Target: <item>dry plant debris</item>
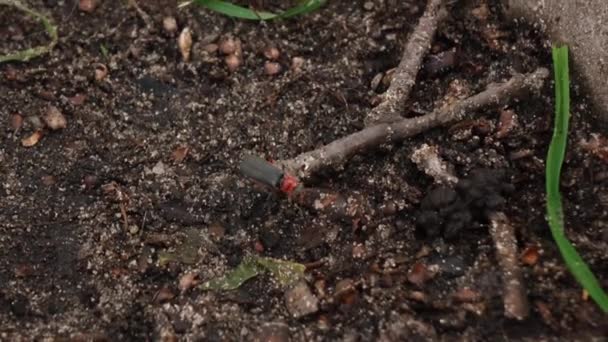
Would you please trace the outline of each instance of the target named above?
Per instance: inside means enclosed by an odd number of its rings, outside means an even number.
[[[331,167],[338,168],[354,155],[377,147],[382,144],[393,143],[418,134],[433,128],[460,120],[467,116],[490,106],[501,106],[515,99],[530,95],[541,88],[549,74],[548,69],[540,68],[527,75],[517,74],[508,81],[498,85],[492,85],[482,92],[446,107],[441,108],[423,116],[402,119],[393,123],[383,123],[371,126],[330,143],[315,150],[303,153],[293,158],[279,163],[286,169],[304,180],[321,169]]]
[[[446,18],[448,13],[444,5],[445,0],[429,0],[425,11],[414,31],[411,34],[406,45],[403,50],[403,54],[400,63],[392,75],[392,80],[390,85],[383,97],[383,101],[368,114],[367,121],[367,126],[378,123],[389,123],[399,121],[403,112],[410,93],[416,81],[416,77],[421,67],[423,58],[427,53],[431,46],[436,31],[439,24]]]

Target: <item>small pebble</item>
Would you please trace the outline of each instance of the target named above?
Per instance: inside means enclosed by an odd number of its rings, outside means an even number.
[[[266,58],[270,60],[278,60],[280,56],[280,51],[275,47],[271,47],[273,46],[265,48],[263,53]]]
[[[235,72],[239,67],[241,63],[241,61],[239,57],[233,54],[231,55],[226,56],[225,61],[225,63],[227,67],[230,72]]]
[[[46,112],[42,118],[47,127],[52,130],[59,130],[67,127],[67,121],[65,117],[57,107],[53,106],[49,106]]]
[[[106,65],[99,63],[95,65],[94,73],[95,81],[99,82],[103,80],[107,77],[108,73],[108,69]]]
[[[299,318],[316,312],[319,310],[317,297],[311,292],[305,281],[300,281],[285,292],[285,301],[288,312],[295,318]]]
[[[305,60],[301,57],[293,57],[292,59],[291,66],[291,70],[295,72],[300,72],[305,62]]]
[[[281,71],[281,67],[279,63],[275,62],[266,62],[264,66],[264,70],[266,74],[270,76],[278,74]]]
[[[237,50],[237,42],[232,37],[228,37],[220,41],[219,45],[219,49],[222,54],[229,55],[235,54]]]
[[[168,16],[163,19],[163,28],[166,32],[170,34],[174,34],[177,30],[178,29],[177,22],[175,18],[171,16]]]
[[[79,10],[88,13],[90,13],[94,11],[98,4],[98,0],[80,0],[79,3]]]

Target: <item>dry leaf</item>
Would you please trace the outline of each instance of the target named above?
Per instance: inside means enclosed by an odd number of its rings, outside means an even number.
[[[171,157],[175,163],[180,163],[184,161],[190,149],[186,146],[179,146],[172,152],[172,156]]]

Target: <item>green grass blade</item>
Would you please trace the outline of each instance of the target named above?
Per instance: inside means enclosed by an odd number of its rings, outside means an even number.
[[[564,218],[560,192],[559,190],[561,170],[566,150],[570,111],[569,77],[568,56],[568,47],[564,45],[560,47],[554,46],[552,51],[555,79],[555,119],[553,136],[549,148],[546,165],[546,181],[548,222],[554,239],[568,268],[575,278],[583,287],[604,312],[608,312],[608,296],[602,289],[597,279],[587,265],[567,238],[564,232]]]
[[[48,45],[39,46],[0,56],[0,63],[11,61],[20,61],[25,62],[31,59],[50,52],[58,42],[58,38],[57,27],[51,23],[51,21],[43,15],[27,7],[17,0],[0,0],[0,5],[5,5],[12,6],[39,20],[43,25],[51,40]]]
[[[266,11],[257,11],[222,0],[194,0],[193,2],[209,9],[225,15],[241,19],[256,20],[270,20],[282,18],[288,18],[299,15],[307,14],[316,10],[325,4],[328,0],[303,0],[297,5],[279,14]]]
[[[300,4],[291,8],[280,14],[280,18],[287,18],[299,15],[307,14],[316,10],[325,4],[327,0],[305,0],[300,2]]]
[[[195,0],[194,2],[216,12],[229,16],[237,18],[252,20],[269,20],[278,17],[278,15],[274,13],[263,11],[256,11],[224,1],[218,0]]]

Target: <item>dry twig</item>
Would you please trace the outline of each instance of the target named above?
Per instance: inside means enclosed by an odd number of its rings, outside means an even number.
[[[455,103],[450,106],[437,109],[431,113],[418,117],[402,119],[398,122],[377,124],[339,139],[319,148],[299,155],[292,159],[286,160],[280,163],[283,168],[302,179],[307,178],[317,171],[327,167],[339,167],[355,154],[377,147],[382,144],[396,142],[433,128],[464,118],[465,116],[485,107],[503,105],[512,99],[522,97],[540,88],[549,74],[548,69],[540,68],[534,72],[526,75],[519,74],[514,76],[508,81],[502,84],[489,86],[485,91]]]
[[[502,270],[503,280],[503,297],[505,313],[507,317],[514,318],[520,320],[525,319],[529,313],[529,305],[523,279],[522,273],[518,263],[518,250],[514,230],[504,212],[494,212],[487,215],[490,222],[490,233],[492,237],[496,248],[498,261]]]
[[[524,282],[521,270],[518,261],[518,253],[517,242],[514,229],[504,212],[489,212],[486,215],[490,223],[490,231],[496,250],[496,256],[502,272],[503,282],[503,300],[506,317],[521,320],[526,318],[529,313],[529,306]],[[449,180],[454,183],[458,183],[458,178],[448,171],[448,165],[440,157],[435,146],[431,147],[425,144],[423,148],[416,150],[418,151],[424,151],[411,159],[421,168],[435,179],[435,181],[440,183]]]
[[[431,44],[439,23],[445,19],[448,13],[444,6],[445,0],[429,0],[426,9],[417,26],[411,34],[407,43],[404,48],[402,57],[400,63],[396,69],[393,78],[389,87],[383,96],[383,102],[373,109],[367,116],[366,121],[367,126],[379,123],[389,123],[398,121],[402,119],[401,113],[409,97],[410,92],[415,83],[417,74],[421,66],[424,57],[430,48]]]

